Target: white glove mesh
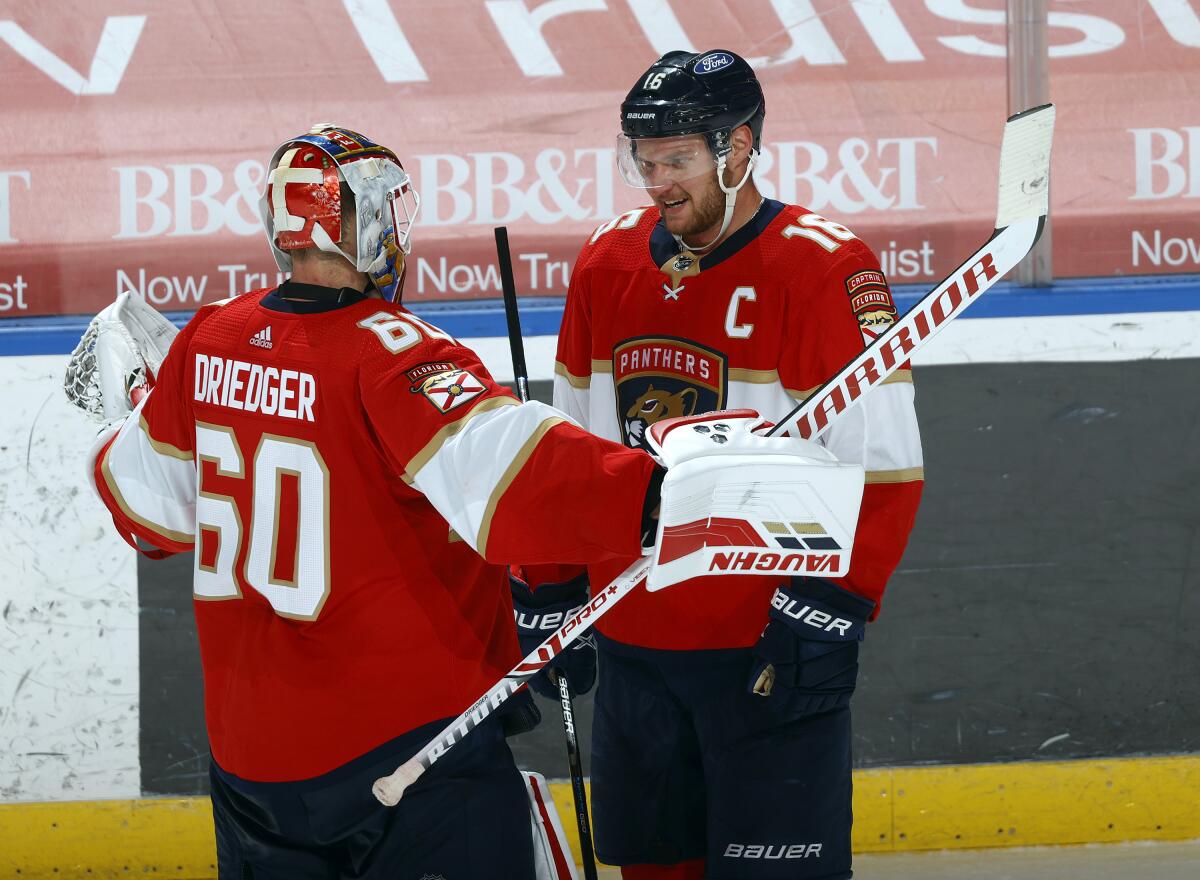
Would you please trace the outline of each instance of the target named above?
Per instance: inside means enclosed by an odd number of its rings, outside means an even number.
[[[124,418],[132,409],[130,390],[139,387],[152,387],[160,367],[178,330],[139,295],[125,292],[93,318],[69,360],[64,380],[64,390],[69,401],[94,421],[103,425]]]

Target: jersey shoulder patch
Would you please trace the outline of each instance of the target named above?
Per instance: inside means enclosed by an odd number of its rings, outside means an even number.
[[[844,282],[851,309],[859,324],[865,344],[869,345],[895,321],[897,311],[884,273],[879,269],[863,269],[845,277]]]

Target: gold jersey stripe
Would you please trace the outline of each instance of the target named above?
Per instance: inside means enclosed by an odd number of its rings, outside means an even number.
[[[728,378],[733,381],[739,381],[754,384],[769,384],[779,382],[779,376],[777,370],[757,370],[737,368],[731,368],[728,372]]]
[[[923,467],[912,467],[903,469],[867,471],[865,480],[866,484],[897,483],[923,480]]]
[[[154,451],[164,456],[190,462],[194,460],[193,453],[155,439],[151,434],[144,415],[139,415],[139,427],[145,436],[148,443]]]
[[[894,372],[884,379],[880,384],[883,385],[897,383],[913,383],[912,372],[910,369],[902,369]],[[806,400],[822,386],[817,385],[805,390],[798,390],[784,387],[785,392],[794,399],[801,401]]]
[[[555,374],[563,377],[573,388],[587,390],[590,386],[591,376],[577,376],[569,372],[565,366],[560,362],[556,361],[554,368]]]
[[[804,401],[814,393],[820,386],[815,386],[813,387],[802,391],[785,387],[784,390],[789,396],[798,401]]]
[[[412,484],[416,475],[440,450],[447,441],[464,428],[468,421],[478,416],[504,406],[518,406],[520,401],[506,396],[498,396],[484,399],[459,419],[442,427],[406,465],[404,476],[405,482]]]
[[[557,425],[567,423],[565,419],[557,417],[550,417],[541,422],[517,452],[493,489],[484,512],[475,545],[479,554],[485,557],[492,519],[499,502],[538,444],[548,431]]]
[[[594,359],[591,363],[591,367],[592,373],[613,373],[612,359],[606,360]]]

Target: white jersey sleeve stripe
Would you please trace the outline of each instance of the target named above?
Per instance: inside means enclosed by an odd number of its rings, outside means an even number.
[[[485,399],[475,406],[465,415],[440,429],[418,453],[406,464],[404,477],[407,483],[415,483],[417,473],[432,459],[437,455],[441,448],[466,426],[471,421],[498,408],[520,405],[518,400],[508,397],[492,397]]]
[[[544,433],[563,420],[561,413],[536,401],[521,404],[510,398],[493,398],[504,405],[479,406],[467,417],[444,429],[435,448],[433,440],[410,464],[409,471],[414,487],[424,494],[457,534],[482,555],[484,551],[492,517],[501,497]]]
[[[555,407],[565,412],[574,420],[585,427],[589,427],[591,422],[589,417],[591,393],[590,384],[582,387],[578,386],[567,376],[556,374],[554,378],[552,399]]]
[[[196,469],[192,454],[152,439],[139,407],[126,421],[105,453],[99,467],[105,483],[123,514],[131,520],[177,543],[195,543]]]
[[[824,444],[841,461],[863,464],[868,473],[912,471],[924,467],[916,414],[913,406],[914,388],[911,383],[898,382],[884,384],[872,390],[855,409],[843,414],[831,427],[824,439]],[[888,482],[892,480],[871,480],[867,482]]]

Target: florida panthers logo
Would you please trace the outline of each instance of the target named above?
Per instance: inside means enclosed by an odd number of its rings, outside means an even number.
[[[624,433],[628,440],[636,441],[630,445],[642,445],[646,430],[651,425],[664,419],[691,415],[696,412],[699,393],[695,388],[688,387],[674,393],[658,390],[651,384],[625,412]]]
[[[641,337],[620,342],[613,351],[613,375],[616,392],[618,416],[624,442],[631,447],[647,449],[646,434],[649,426],[661,420],[719,409],[725,405],[727,364],[725,355],[688,340],[666,337]]]
[[[848,277],[845,282],[852,309],[859,323],[864,343],[868,346],[894,322],[897,312],[885,277],[881,271],[866,269]]]

